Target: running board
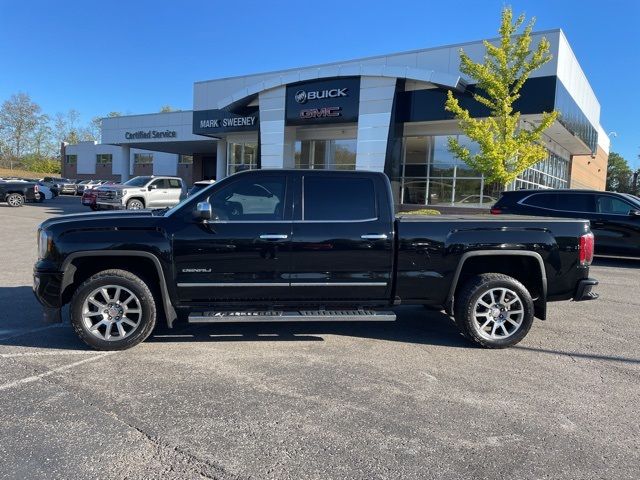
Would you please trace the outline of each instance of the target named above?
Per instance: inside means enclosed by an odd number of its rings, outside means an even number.
[[[308,322],[331,321],[396,321],[396,313],[385,311],[361,310],[302,310],[300,311],[220,311],[196,312],[189,314],[188,323],[237,323],[260,322]]]

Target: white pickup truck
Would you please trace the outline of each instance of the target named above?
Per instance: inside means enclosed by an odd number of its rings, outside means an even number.
[[[136,210],[148,208],[156,208],[171,207],[177,204],[186,194],[185,184],[180,177],[156,176],[136,176],[123,184],[103,186],[97,190],[96,206],[100,209],[121,209]]]

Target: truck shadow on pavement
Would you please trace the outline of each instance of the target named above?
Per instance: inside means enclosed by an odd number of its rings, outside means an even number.
[[[618,257],[600,257],[596,256],[591,266],[598,267],[621,268],[636,269],[640,269],[640,258]]]

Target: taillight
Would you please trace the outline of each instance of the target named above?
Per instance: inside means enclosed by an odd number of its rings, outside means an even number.
[[[39,192],[39,187],[36,183],[36,185],[34,185],[34,192],[37,193]]]
[[[587,266],[591,264],[593,260],[594,254],[594,237],[593,233],[588,233],[580,237],[579,248],[579,260],[581,265]]]
[[[490,209],[490,213],[494,215],[497,215],[502,213],[502,210],[499,208],[493,207]]]

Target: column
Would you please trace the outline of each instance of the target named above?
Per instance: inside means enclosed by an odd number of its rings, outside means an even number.
[[[286,87],[282,86],[259,93],[260,127],[260,138],[261,162],[262,168],[283,168],[285,163],[285,105]]]
[[[122,145],[121,148],[122,151],[121,156],[121,164],[120,168],[121,180],[121,184],[129,180],[131,173],[131,160],[130,147],[127,145]]]
[[[227,143],[226,139],[218,139],[217,142],[216,170],[216,182],[226,177],[227,169]]]
[[[396,87],[396,78],[372,77],[363,76],[361,79],[357,139],[356,170],[369,170],[383,172],[385,163],[391,115]]]

